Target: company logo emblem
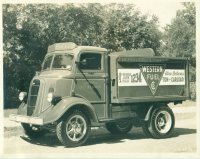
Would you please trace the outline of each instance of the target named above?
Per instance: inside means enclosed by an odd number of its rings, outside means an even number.
[[[165,65],[156,65],[158,64],[153,65],[149,65],[143,64],[145,65],[140,65],[140,69],[143,75],[145,80],[149,87],[153,95],[155,95],[156,91],[161,80],[162,79],[165,68]]]

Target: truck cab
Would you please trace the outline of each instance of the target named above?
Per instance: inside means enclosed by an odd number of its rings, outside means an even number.
[[[62,144],[69,147],[79,146],[85,143],[90,133],[91,127],[105,126],[107,130],[114,134],[119,133],[126,133],[130,131],[133,125],[141,126],[146,134],[151,137],[158,138],[165,138],[170,136],[174,127],[175,119],[172,110],[166,105],[170,102],[179,103],[189,98],[188,61],[183,58],[167,58],[155,57],[152,49],[142,49],[108,54],[107,49],[98,47],[88,46],[78,46],[71,42],[66,43],[57,43],[49,46],[48,51],[44,59],[41,72],[35,75],[30,83],[29,92],[20,92],[19,98],[22,102],[18,109],[18,113],[10,115],[10,119],[21,123],[27,135],[32,138],[44,135],[48,130],[53,130]]]

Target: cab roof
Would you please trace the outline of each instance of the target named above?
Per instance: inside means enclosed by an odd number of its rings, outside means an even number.
[[[107,52],[107,49],[98,47],[90,46],[79,46],[72,42],[66,42],[64,43],[56,43],[52,45],[51,44],[48,48],[48,50],[47,54],[58,52],[65,52],[67,51],[73,53],[77,53],[81,51],[94,51],[103,52]]]

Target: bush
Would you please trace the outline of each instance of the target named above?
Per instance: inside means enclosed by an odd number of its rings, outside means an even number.
[[[18,108],[18,107],[20,103],[19,98],[18,100],[19,92],[16,88],[12,87],[8,87],[6,91],[5,90],[4,88],[4,109],[13,108]]]
[[[190,82],[190,91],[191,99],[195,101],[196,99],[196,82]]]

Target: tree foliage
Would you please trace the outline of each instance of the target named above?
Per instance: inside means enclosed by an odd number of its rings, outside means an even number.
[[[67,4],[63,5],[47,4],[3,4],[3,37],[4,59],[4,105],[9,106],[15,105],[14,101],[15,101],[20,91],[27,91],[31,79],[34,75],[35,71],[39,70],[43,59],[46,53],[48,45],[58,42],[74,42],[79,45],[88,45],[105,47],[111,51],[117,51],[122,49],[149,48],[153,48],[157,55],[160,46],[161,34],[158,29],[158,19],[155,17],[148,17],[147,15],[143,15],[138,11],[136,10],[134,5],[114,4],[108,4],[104,5],[98,4]]]
[[[166,56],[185,57],[192,57],[196,52],[195,48],[196,36],[196,22],[195,20],[196,16],[195,7],[195,3],[189,2],[185,2],[184,4],[183,2],[184,9],[178,11],[176,17],[172,20],[171,24],[166,27],[165,30],[164,39],[163,37],[164,45],[164,51]]]
[[[152,48],[158,55],[158,49],[160,46],[161,33],[158,29],[158,19],[155,17],[151,17],[151,20],[148,21],[148,16],[144,15],[142,15],[139,11],[135,9],[134,5],[115,5],[111,4],[111,8],[115,8],[107,11],[106,10],[105,19],[104,17],[105,24],[103,32],[103,37],[104,41],[103,46],[104,46],[112,51],[117,51],[121,49],[132,50],[130,49],[143,48]]]

